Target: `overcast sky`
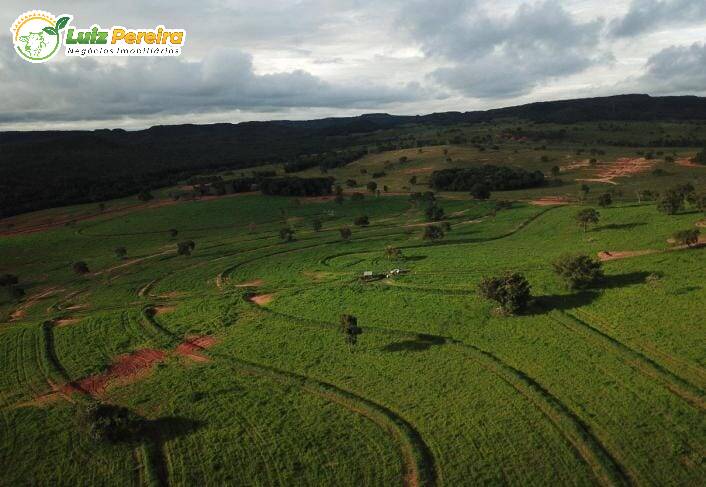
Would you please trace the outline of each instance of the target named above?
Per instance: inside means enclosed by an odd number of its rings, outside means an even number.
[[[625,93],[674,94],[706,94],[706,0],[395,0],[172,0],[105,2],[90,0],[43,1],[33,5],[24,0],[2,0],[0,24],[5,26],[0,49],[0,130],[121,127],[132,129],[158,124],[230,122],[272,119],[305,119],[375,112],[418,114],[449,110],[464,111],[513,105],[534,101]],[[188,31],[181,58],[76,59],[60,54],[47,64],[27,64],[14,53],[9,28],[19,14],[34,7],[57,14],[73,14],[73,26],[89,28],[94,22],[106,27],[153,28],[160,24]]]

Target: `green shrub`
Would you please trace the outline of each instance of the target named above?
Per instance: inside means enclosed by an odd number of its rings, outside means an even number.
[[[597,284],[604,279],[604,275],[601,262],[586,255],[573,255],[567,254],[560,257],[551,264],[555,273],[564,280],[570,289],[583,289],[591,287]]]
[[[501,276],[483,278],[478,285],[478,292],[481,297],[497,302],[505,313],[512,314],[519,314],[526,310],[531,298],[531,286],[525,277],[519,273],[511,273],[509,272]]]

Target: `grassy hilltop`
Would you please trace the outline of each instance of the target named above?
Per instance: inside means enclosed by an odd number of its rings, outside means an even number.
[[[266,196],[256,192],[218,194],[217,185],[268,171],[284,176],[284,163],[267,161],[253,169],[226,170],[152,191],[153,199],[141,202],[134,197],[27,213],[0,221],[0,274],[15,274],[20,282],[0,288],[0,400],[0,464],[6,466],[0,484],[115,485],[701,485],[706,478],[706,348],[706,247],[670,242],[676,231],[703,228],[705,217],[697,198],[706,192],[706,167],[691,161],[701,149],[687,143],[652,145],[653,141],[706,139],[706,126],[690,122],[583,122],[570,125],[506,121],[435,128],[384,129],[359,145],[392,144],[324,172],[342,187],[343,198]],[[429,222],[428,202],[409,193],[426,191],[435,170],[479,167],[486,164],[543,171],[548,182],[539,187],[492,192],[489,199],[472,198],[467,191],[440,191],[435,194],[436,222]],[[481,279],[508,272],[522,273],[531,286],[532,300],[522,314],[508,315],[477,293]],[[600,259],[605,279],[583,289],[569,289],[551,264],[567,252]],[[670,187],[694,187],[682,208],[670,215],[658,208]],[[352,345],[341,327],[341,315],[353,315],[361,331]],[[584,208],[596,208],[601,217],[584,231],[575,215]],[[427,225],[439,226],[444,238],[424,240]],[[319,165],[288,175],[322,177]],[[431,137],[444,143],[418,147],[410,143]],[[399,275],[382,275],[395,268],[406,271]],[[376,279],[360,279],[369,270]]]

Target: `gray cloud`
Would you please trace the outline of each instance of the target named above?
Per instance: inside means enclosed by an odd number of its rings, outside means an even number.
[[[646,71],[638,80],[638,86],[655,93],[664,94],[682,93],[703,94],[706,90],[706,43],[696,43],[689,46],[673,46],[662,50],[649,58],[646,65]]]
[[[672,25],[699,23],[706,20],[706,1],[702,0],[633,0],[626,15],[619,19],[614,19],[610,24],[609,29],[611,34],[617,37],[629,37],[644,33],[656,28],[662,28]]]
[[[369,84],[329,83],[303,70],[261,75],[255,74],[250,55],[234,49],[219,49],[211,52],[203,60],[191,62],[172,58],[128,58],[124,64],[103,63],[94,59],[67,59],[59,63],[38,67],[19,60],[8,47],[0,50],[0,102],[3,107],[0,122],[47,120],[111,119],[122,116],[137,116],[217,111],[240,109],[264,111],[295,107],[375,108],[394,102],[405,102],[418,99],[424,93],[416,82],[394,87]]]
[[[513,97],[526,94],[539,84],[553,78],[580,72],[599,61],[606,61],[610,57],[597,51],[603,22],[600,18],[589,22],[579,22],[557,2],[553,0],[530,4],[523,4],[509,16],[491,17],[478,6],[478,2],[464,2],[460,0],[447,0],[440,2],[421,2],[404,14],[400,21],[421,44],[425,54],[446,60],[448,64],[430,73],[433,80],[472,97],[485,98]]]
[[[159,123],[230,121],[353,115],[374,110],[411,114],[450,110],[471,110],[540,100],[640,90],[665,94],[700,90],[698,47],[668,47],[706,40],[706,26],[692,23],[706,19],[706,0],[564,0],[201,0],[148,0],[107,5],[93,0],[43,0],[41,7],[51,13],[72,13],[78,26],[121,24],[130,27],[153,27],[158,24],[187,29],[187,44],[180,59],[67,59],[60,55],[48,64],[32,66],[16,58],[5,38],[0,35],[0,128],[123,126],[133,128]],[[6,33],[14,18],[29,7],[24,0],[3,0],[0,19]],[[660,36],[648,34],[659,26]]]

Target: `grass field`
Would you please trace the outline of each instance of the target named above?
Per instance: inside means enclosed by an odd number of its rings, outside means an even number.
[[[0,272],[17,274],[27,294],[20,302],[0,301],[0,465],[4,466],[1,485],[416,485],[703,485],[706,480],[706,248],[674,249],[666,241],[677,230],[693,227],[705,216],[691,209],[670,217],[657,211],[654,203],[635,201],[634,191],[690,181],[703,191],[706,169],[658,161],[654,167],[668,167],[666,177],[644,172],[607,183],[593,182],[586,202],[579,201],[581,179],[594,176],[592,167],[563,168],[561,185],[492,195],[514,203],[496,214],[493,201],[475,201],[462,194],[437,195],[452,227],[443,240],[432,244],[421,239],[425,214],[402,191],[422,191],[431,168],[526,161],[547,172],[554,165],[568,166],[577,158],[574,148],[560,147],[541,152],[509,144],[501,150],[480,152],[474,147],[449,146],[447,163],[443,146],[372,154],[333,173],[337,180],[356,179],[361,191],[374,171],[386,171],[377,184],[390,186],[388,193],[338,205],[329,198],[293,199],[247,194],[172,203],[165,188],[153,204],[133,207],[130,201],[110,202],[102,215],[86,205],[21,216],[0,240]],[[131,441],[106,444],[91,441],[78,426],[77,410],[93,399],[129,408],[146,419],[149,433]],[[521,316],[501,316],[475,292],[480,278],[508,270],[523,272],[530,282],[537,303]],[[606,282],[599,290],[569,291],[554,274],[549,263],[565,252],[596,254],[607,251],[631,256],[604,262]],[[618,190],[615,206],[600,209],[602,221],[585,233],[574,221],[575,213],[608,187]],[[338,328],[343,313],[355,315],[363,331],[356,346],[350,349]],[[368,283],[359,279],[364,271],[382,272],[399,267],[407,274]],[[541,207],[530,202],[542,196],[563,196],[568,204]],[[176,242],[192,239],[197,246],[191,256],[176,255]],[[609,149],[601,158],[637,157],[632,149]],[[402,249],[403,260],[389,261],[383,254],[388,244]],[[295,240],[284,243],[277,233],[285,224],[295,230]],[[85,260],[91,272],[77,276],[71,263]],[[354,217],[370,216],[368,227],[353,226]],[[348,225],[354,234],[346,243],[338,232]],[[125,246],[127,258],[117,259],[113,249]],[[312,219],[323,221],[321,232],[312,230]],[[419,184],[410,188],[408,178],[416,173]]]

